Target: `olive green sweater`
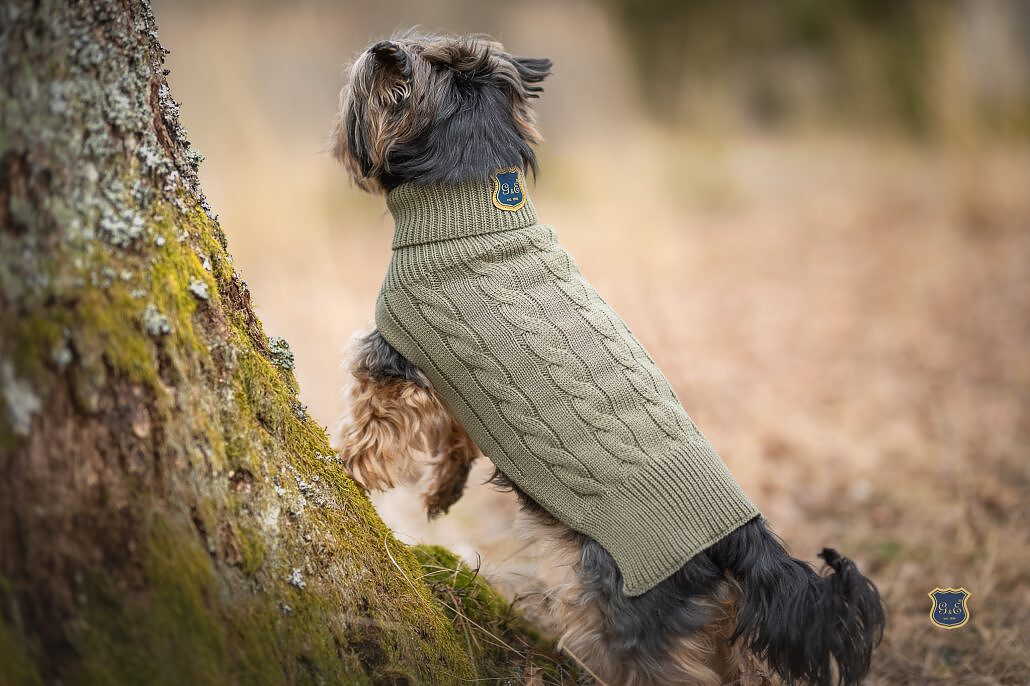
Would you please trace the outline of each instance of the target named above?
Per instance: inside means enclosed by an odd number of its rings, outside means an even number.
[[[622,574],[627,595],[647,592],[700,552],[755,516],[757,511],[680,404],[666,379],[621,319],[584,278],[549,226],[538,224],[534,207],[521,185],[521,172],[506,170],[486,180],[450,186],[401,185],[386,198],[396,223],[392,260],[377,303],[376,324],[386,340],[428,377],[434,388],[486,456],[533,499],[566,525],[597,540],[614,558]]]

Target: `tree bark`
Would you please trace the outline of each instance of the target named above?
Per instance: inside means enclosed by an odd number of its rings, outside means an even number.
[[[569,669],[538,643],[497,595],[442,550],[412,550],[395,540],[365,496],[345,474],[324,433],[299,403],[288,345],[266,336],[227,252],[226,240],[198,185],[199,154],[192,151],[167,85],[154,17],[143,0],[15,0],[0,7],[0,510],[0,683],[451,683],[491,677],[565,679]]]

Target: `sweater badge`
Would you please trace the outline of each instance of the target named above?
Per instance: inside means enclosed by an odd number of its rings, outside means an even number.
[[[520,171],[516,166],[497,171],[491,177],[493,189],[492,200],[495,207],[507,211],[515,211],[521,209],[525,204],[527,199],[523,185],[523,181],[520,177]]]
[[[965,588],[942,588],[938,587],[928,594],[932,601],[930,620],[934,626],[945,629],[954,629],[964,626],[969,620],[969,614],[967,599],[971,595]]]

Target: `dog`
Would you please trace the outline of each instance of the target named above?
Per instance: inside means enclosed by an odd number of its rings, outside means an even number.
[[[859,684],[869,671],[872,653],[882,636],[886,616],[877,590],[851,560],[826,547],[820,554],[827,568],[821,573],[790,555],[760,514],[752,514],[664,574],[631,592],[621,566],[598,528],[593,536],[567,523],[572,517],[530,493],[518,456],[510,462],[469,417],[484,408],[457,406],[433,380],[443,383],[425,359],[420,367],[388,340],[381,326],[359,340],[349,369],[353,377],[350,414],[339,447],[351,476],[370,491],[392,489],[403,475],[417,471],[416,455],[434,455],[424,504],[430,519],[447,512],[463,493],[472,464],[484,450],[497,467],[491,482],[518,495],[528,536],[549,544],[569,578],[553,590],[562,645],[604,684],[687,684],[764,683]],[[525,209],[524,175],[538,172],[534,147],[542,141],[531,108],[553,66],[549,59],[513,57],[489,37],[437,35],[409,31],[379,42],[362,52],[351,65],[332,139],[333,152],[360,189],[393,197],[410,189],[455,188],[490,182],[499,222]],[[535,332],[527,323],[525,344],[546,346],[540,356],[576,363],[548,329]],[[554,473],[580,495],[592,493],[582,479],[597,476],[588,459],[586,465],[561,463]],[[622,358],[626,379],[657,379],[645,353]],[[515,393],[514,403],[531,401],[530,393],[507,387],[490,390],[484,381],[485,394],[502,410],[501,395]],[[495,297],[535,308],[517,288],[501,288]],[[654,407],[672,402],[671,391],[659,390]],[[461,346],[462,329],[447,333],[448,345]],[[613,463],[617,476],[637,468],[631,462]],[[470,370],[484,350],[469,346]],[[623,419],[617,411],[595,418],[600,423]],[[486,270],[504,263],[496,252]],[[684,432],[696,430],[676,415]],[[561,287],[573,282],[565,270]],[[532,439],[536,424],[523,430]],[[562,255],[554,249],[541,259]],[[578,402],[573,389],[567,404]],[[437,297],[424,289],[427,302]]]

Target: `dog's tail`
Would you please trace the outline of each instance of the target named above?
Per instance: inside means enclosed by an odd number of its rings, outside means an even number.
[[[737,626],[732,640],[740,640],[751,653],[768,664],[787,683],[802,682],[828,686],[835,682],[849,686],[860,683],[869,670],[872,651],[882,637],[885,620],[884,610],[876,586],[860,573],[853,561],[826,547],[819,556],[825,560],[829,573],[820,575],[807,564],[790,556],[779,539],[769,529],[761,517],[756,517],[707,550],[712,561],[735,576],[741,588],[737,612]]]

